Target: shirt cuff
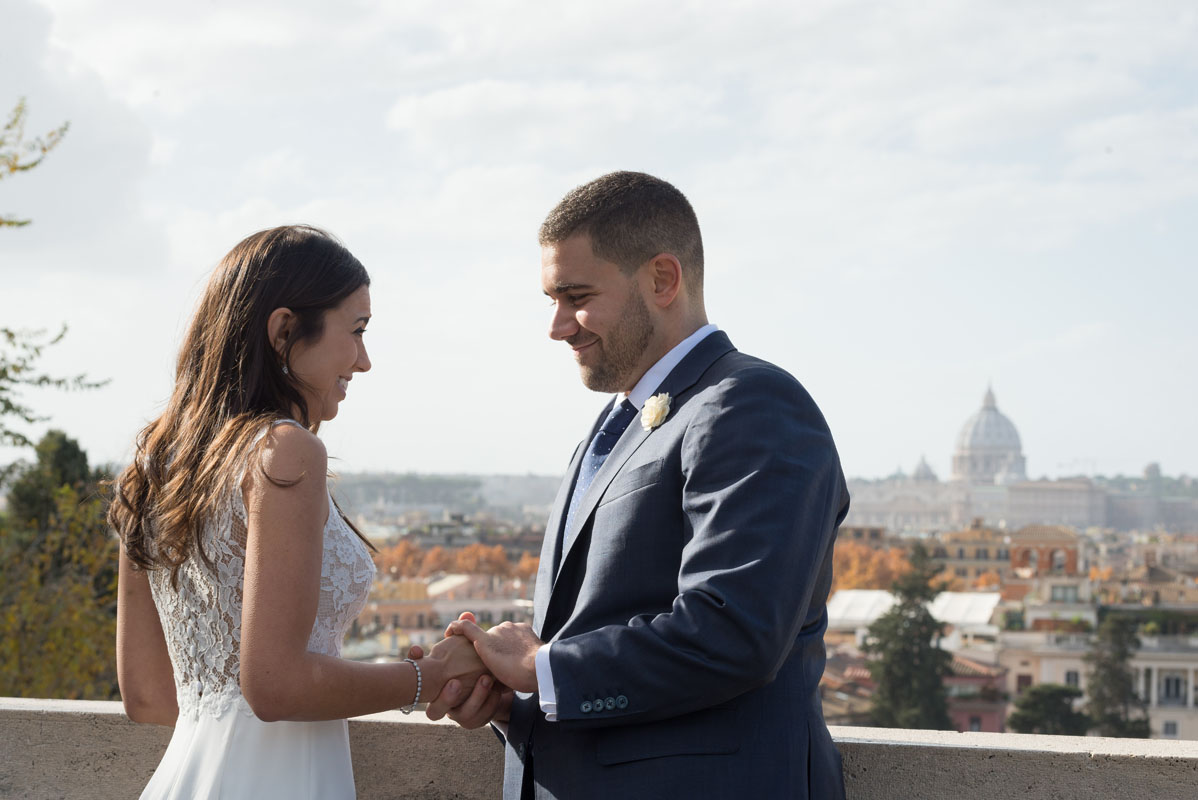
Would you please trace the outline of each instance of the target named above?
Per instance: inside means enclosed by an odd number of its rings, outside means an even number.
[[[550,653],[551,643],[540,646],[537,651],[535,657],[535,668],[538,686],[540,710],[546,715],[546,720],[550,722],[557,722],[556,707],[556,698],[550,662]]]

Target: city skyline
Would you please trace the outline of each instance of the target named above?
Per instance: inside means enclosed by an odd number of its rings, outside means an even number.
[[[337,471],[559,474],[606,399],[583,389],[568,349],[546,337],[550,308],[540,292],[536,227],[566,189],[614,168],[642,169],[674,182],[693,201],[705,236],[708,312],[740,349],[785,366],[807,387],[828,417],[848,476],[873,478],[913,469],[922,455],[945,480],[958,432],[990,386],[1021,437],[1029,476],[1139,474],[1153,461],[1168,475],[1198,475],[1198,374],[1198,325],[1193,324],[1198,197],[1198,11],[1185,2],[1033,5],[813,3],[791,9],[753,1],[726,12],[695,2],[666,10],[625,3],[541,13],[533,6],[279,3],[265,0],[184,8],[133,0],[15,0],[0,33],[0,112],[27,97],[30,136],[72,122],[65,141],[39,168],[0,183],[0,211],[33,218],[28,228],[0,232],[0,326],[71,330],[41,361],[46,371],[112,380],[90,393],[29,392],[25,398],[57,427],[80,441],[94,463],[124,461],[137,430],[163,407],[184,327],[211,266],[244,235],[269,225],[310,221],[339,235],[371,272],[375,319],[367,336],[375,369],[354,381],[339,417],[322,430]],[[0,449],[0,464],[29,453]]]

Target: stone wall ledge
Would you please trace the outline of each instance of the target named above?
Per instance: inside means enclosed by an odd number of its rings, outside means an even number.
[[[1198,741],[1141,740],[835,727],[831,730],[843,756],[849,800],[916,798],[923,800],[1006,800],[1013,797],[1091,800],[1125,800],[1142,797],[1158,800],[1193,800],[1198,797]],[[120,703],[0,698],[0,798],[136,798],[155,767],[171,733],[167,728],[134,724],[125,718]],[[425,800],[498,798],[501,768],[500,748],[490,730],[464,731],[451,724],[430,722],[421,715],[390,712],[350,720],[350,732],[359,798],[421,798]]]

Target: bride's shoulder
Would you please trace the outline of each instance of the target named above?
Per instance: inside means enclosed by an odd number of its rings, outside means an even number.
[[[314,434],[296,423],[283,422],[272,425],[259,442],[251,462],[255,462],[259,468],[247,470],[245,489],[265,488],[264,483],[279,486],[304,485],[323,489],[327,471],[328,457],[324,443]]]

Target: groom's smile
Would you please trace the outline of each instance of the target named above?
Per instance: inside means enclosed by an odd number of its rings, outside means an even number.
[[[627,273],[618,265],[594,255],[588,235],[580,234],[542,248],[542,289],[554,304],[549,334],[552,339],[565,342],[572,348],[585,385],[596,392],[628,392],[648,367],[646,353],[655,331],[651,313],[642,296],[637,272]]]

